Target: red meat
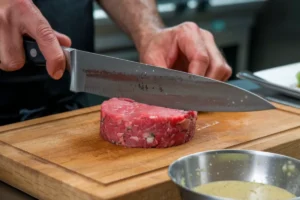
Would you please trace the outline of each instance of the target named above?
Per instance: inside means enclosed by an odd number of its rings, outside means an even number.
[[[130,99],[117,98],[113,98],[104,102],[101,107],[101,121],[100,134],[104,140],[108,141],[114,144],[121,145],[126,147],[145,148],[164,148],[179,145],[188,142],[194,136],[197,117],[197,112],[193,111],[186,111],[160,107],[138,103]]]

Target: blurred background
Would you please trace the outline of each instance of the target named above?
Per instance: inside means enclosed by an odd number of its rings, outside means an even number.
[[[172,26],[187,21],[192,21],[198,24],[202,28],[209,30],[214,34],[216,42],[234,71],[231,80],[236,79],[235,74],[239,71],[243,70],[256,71],[300,61],[300,42],[299,38],[300,28],[300,0],[157,0],[158,9],[166,26]],[[95,29],[95,44],[96,52],[108,55],[131,60],[138,61],[138,55],[131,40],[110,20],[102,9],[95,3],[94,7]],[[97,101],[96,97],[91,97],[91,101]]]

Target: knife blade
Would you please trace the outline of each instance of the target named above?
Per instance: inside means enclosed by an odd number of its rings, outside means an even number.
[[[62,47],[67,59],[67,66],[71,74],[70,90],[74,92],[84,92],[111,98],[116,97],[129,98],[141,103],[177,109],[201,111],[206,112],[235,112],[256,111],[270,109],[274,109],[274,106],[260,96],[240,88],[212,79],[175,70],[163,68],[126,60],[88,52],[72,48],[66,48]],[[25,40],[24,44],[27,62],[34,64],[43,65],[45,61],[37,45],[34,41]]]

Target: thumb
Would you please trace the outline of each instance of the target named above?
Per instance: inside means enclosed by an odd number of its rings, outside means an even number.
[[[70,47],[71,45],[71,39],[67,36],[63,34],[56,31],[54,31],[57,38],[61,46]]]
[[[166,60],[163,55],[164,54],[162,54],[157,51],[153,52],[151,52],[141,56],[140,62],[141,61],[143,63],[155,66],[157,67],[168,68],[168,66]]]

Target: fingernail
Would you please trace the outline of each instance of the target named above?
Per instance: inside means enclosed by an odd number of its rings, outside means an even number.
[[[54,73],[54,77],[55,79],[59,79],[63,76],[64,70],[60,69],[58,70]]]

